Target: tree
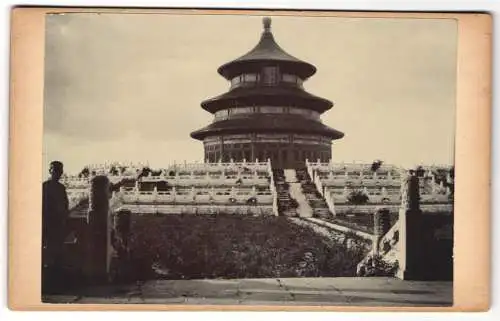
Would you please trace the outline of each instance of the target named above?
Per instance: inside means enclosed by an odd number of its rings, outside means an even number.
[[[372,164],[371,167],[371,171],[374,172],[375,172],[382,166],[383,162],[384,161],[379,160],[375,160]]]
[[[415,171],[416,176],[419,177],[423,177],[425,173],[425,169],[421,166],[418,166]]]
[[[347,199],[350,204],[357,205],[362,205],[368,203],[369,199],[368,195],[366,195],[363,191],[359,190],[353,190],[349,195]]]
[[[81,172],[80,171],[79,177],[88,178],[90,173],[90,172],[88,167],[84,167]]]
[[[113,176],[118,176],[119,174],[119,172],[116,166],[113,165],[109,170],[109,174]]]
[[[143,167],[139,175],[138,174],[138,179],[142,178],[140,177],[145,177],[149,176],[149,174],[153,171],[148,167]]]

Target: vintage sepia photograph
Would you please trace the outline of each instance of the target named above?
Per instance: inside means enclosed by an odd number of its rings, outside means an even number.
[[[43,109],[43,167],[42,200],[41,301],[48,304],[135,304],[305,306],[448,307],[453,306],[455,153],[457,94],[457,19],[440,18],[383,18],[261,14],[218,14],[70,12],[45,14]]]

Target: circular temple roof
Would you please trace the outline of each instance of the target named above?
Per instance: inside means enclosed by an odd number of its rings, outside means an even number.
[[[280,133],[317,134],[329,137],[333,140],[342,138],[344,134],[317,121],[301,118],[303,117],[292,115],[280,115],[279,117],[275,115],[256,115],[246,118],[231,119],[215,122],[201,129],[191,133],[191,137],[195,139],[201,140],[208,136],[226,134],[249,133]]]
[[[264,30],[259,42],[255,47],[246,54],[232,61],[225,64],[218,68],[218,72],[227,79],[230,79],[240,73],[240,71],[245,69],[252,65],[258,65],[264,63],[278,63],[285,68],[292,70],[299,76],[304,79],[306,79],[313,75],[316,71],[316,67],[293,56],[284,51],[275,41],[271,29],[271,19],[267,17],[263,19]]]
[[[259,87],[244,87],[236,88],[230,91],[210,99],[206,100],[201,103],[202,108],[212,113],[224,109],[237,105],[242,106],[264,105],[293,106],[314,110],[322,113],[332,108],[333,104],[331,101],[311,94],[299,88],[289,87],[281,87],[271,86],[267,87],[261,86]]]

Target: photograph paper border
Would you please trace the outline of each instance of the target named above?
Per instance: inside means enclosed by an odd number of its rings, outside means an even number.
[[[490,228],[491,127],[492,19],[489,14],[477,13],[344,12],[324,11],[173,9],[114,9],[70,8],[19,8],[12,9],[11,18],[10,113],[9,166],[9,182],[8,305],[12,310],[123,310],[148,311],[155,310],[198,311],[422,311],[484,311],[489,309],[491,269]],[[170,305],[138,304],[47,304],[41,303],[41,206],[42,166],[45,14],[63,12],[172,14],[177,15],[254,15],[328,17],[442,19],[456,19],[458,28],[457,93],[455,156],[455,175],[456,179],[454,217],[454,260],[453,307],[443,307],[297,306]]]

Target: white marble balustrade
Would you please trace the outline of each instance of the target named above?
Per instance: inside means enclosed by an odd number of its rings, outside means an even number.
[[[70,210],[74,208],[83,200],[87,198],[89,194],[87,189],[83,189],[78,190],[67,190],[68,202],[68,206]]]
[[[218,176],[202,175],[198,176],[192,175],[178,175],[176,176],[151,176],[143,177],[139,180],[142,182],[155,182],[166,181],[169,185],[174,186],[231,186],[241,184],[241,185],[256,186],[268,186],[270,183],[268,176],[256,176],[244,175],[238,176],[234,175],[224,176]]]
[[[263,191],[258,191],[255,189],[239,189],[235,188],[227,189],[206,189],[202,190],[192,189],[183,189],[179,190],[174,187],[171,191],[140,191],[136,190],[128,191],[121,189],[120,196],[123,202],[128,203],[178,203],[201,204],[209,203],[210,204],[233,204],[231,203],[245,204],[252,198],[256,198],[256,204],[273,204],[273,194],[271,190]]]
[[[164,168],[164,171],[198,171],[206,172],[225,171],[232,171],[236,172],[245,168],[251,171],[260,171],[265,172],[270,174],[272,173],[270,160],[264,162],[254,161],[256,162],[249,162],[245,161],[241,162],[234,162],[202,163],[192,163],[174,164]]]
[[[274,216],[274,211],[272,205],[264,205],[258,206],[235,204],[237,205],[217,204],[201,204],[194,206],[190,204],[172,204],[168,205],[162,204],[122,204],[117,210],[125,209],[130,211],[135,214],[148,215],[154,214],[159,215],[193,214],[203,215],[218,214],[245,215]]]

